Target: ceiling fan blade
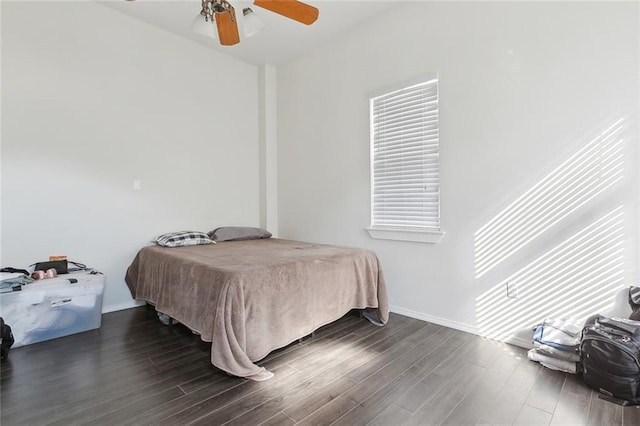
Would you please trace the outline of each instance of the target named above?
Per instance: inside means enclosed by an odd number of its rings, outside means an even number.
[[[254,5],[258,6],[307,25],[314,23],[317,19],[319,15],[319,10],[312,6],[296,0],[255,0]]]
[[[215,20],[217,27],[219,39],[221,44],[227,46],[238,44],[240,40],[235,12],[234,8],[232,7],[223,13],[215,13]]]

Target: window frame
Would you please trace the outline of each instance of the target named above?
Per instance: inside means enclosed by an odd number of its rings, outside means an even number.
[[[370,226],[366,228],[371,238],[429,243],[438,243],[444,235],[442,228],[440,185],[440,172],[439,168],[440,160],[440,125],[439,98],[440,84],[439,77],[436,73],[428,74],[373,92],[369,94],[369,108],[370,136],[369,140],[370,152]],[[437,202],[437,217],[438,227],[426,226],[405,226],[386,224],[374,224],[374,199],[375,191],[374,187],[375,179],[374,153],[376,138],[376,133],[374,127],[374,114],[373,107],[375,99],[421,84],[426,84],[435,80],[436,84],[437,132],[437,163],[438,175]],[[425,138],[422,142],[428,142]]]

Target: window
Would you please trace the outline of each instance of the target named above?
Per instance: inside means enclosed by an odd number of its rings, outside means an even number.
[[[370,96],[371,143],[371,177],[372,181],[371,226],[368,230],[372,237],[379,238],[429,242],[437,242],[443,235],[440,224],[439,139],[438,77],[430,77]]]

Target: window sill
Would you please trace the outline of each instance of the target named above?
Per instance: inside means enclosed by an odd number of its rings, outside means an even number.
[[[444,232],[440,231],[419,229],[415,228],[408,228],[410,229],[402,228],[372,227],[366,229],[371,238],[378,239],[418,242],[435,244],[441,241],[444,236]]]

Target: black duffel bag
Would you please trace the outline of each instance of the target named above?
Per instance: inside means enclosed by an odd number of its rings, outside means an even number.
[[[640,322],[626,319],[597,316],[588,319],[583,330],[581,341],[581,358],[583,366],[583,376],[587,385],[599,391],[601,398],[621,405],[640,405]]]
[[[11,327],[5,323],[2,317],[0,317],[0,362],[6,361],[8,360],[9,350],[14,343],[15,342]]]

